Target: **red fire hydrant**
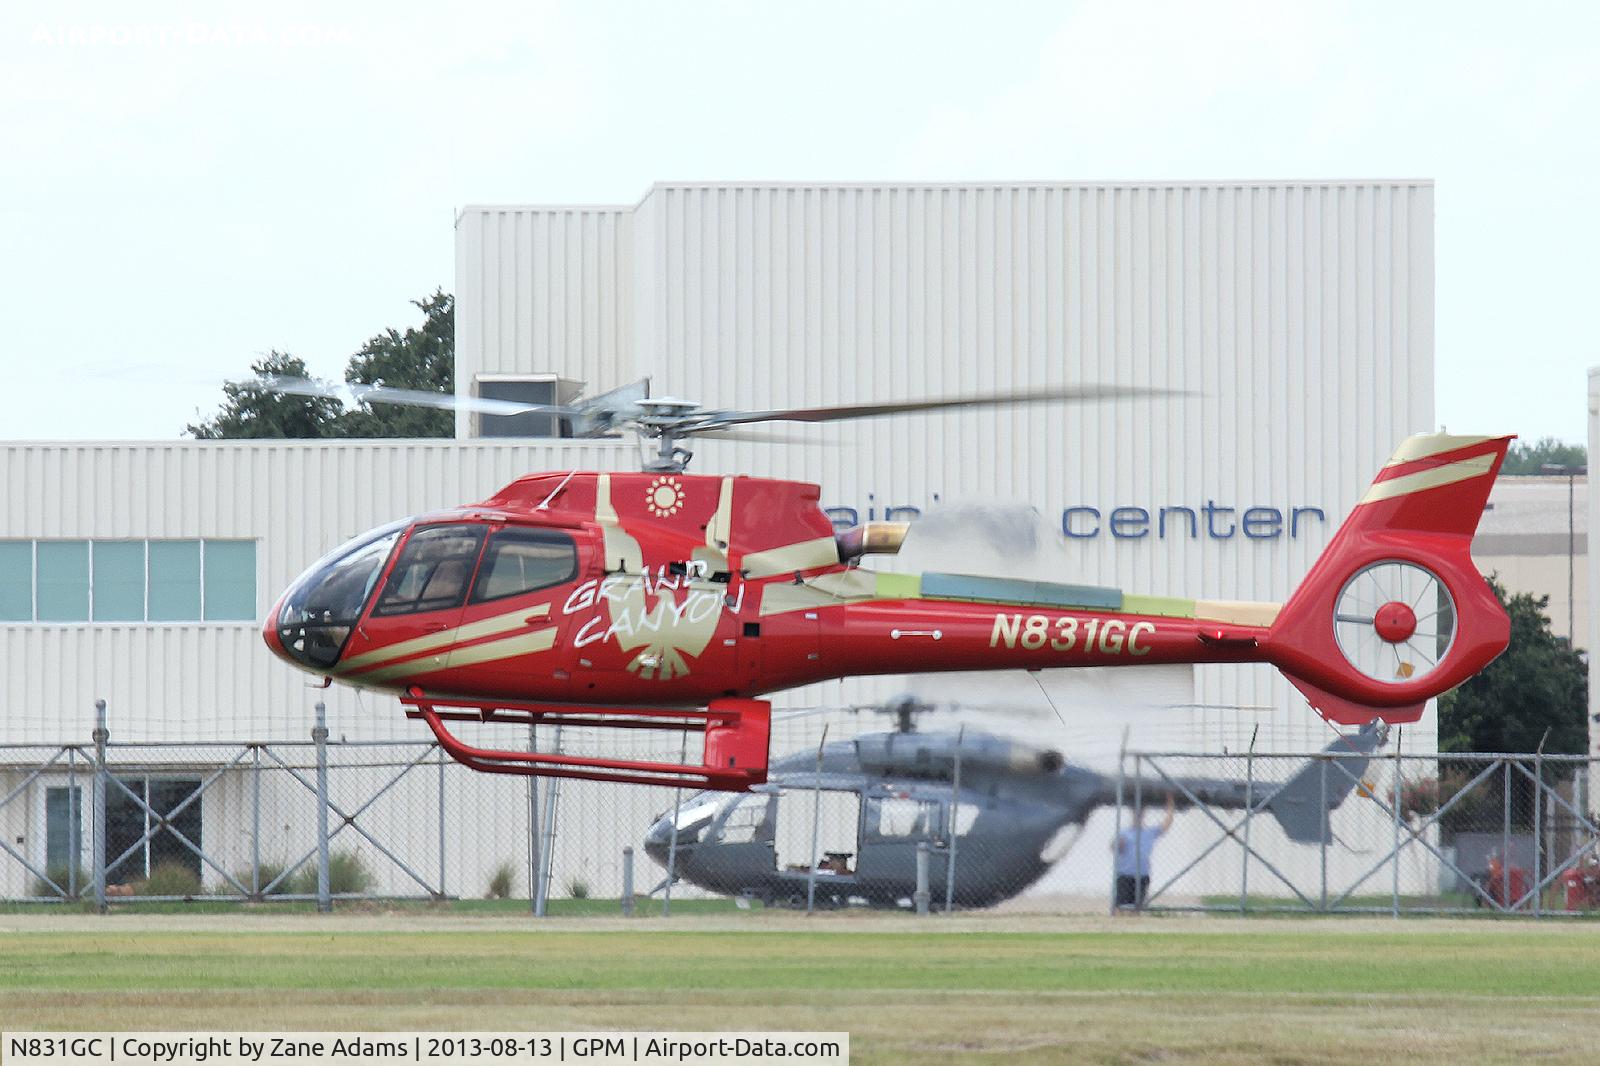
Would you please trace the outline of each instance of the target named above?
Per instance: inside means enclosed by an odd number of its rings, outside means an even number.
[[[1491,856],[1488,861],[1488,890],[1490,897],[1503,907],[1510,907],[1522,900],[1528,889],[1528,871],[1520,867],[1513,865],[1507,869],[1501,857],[1497,854]]]
[[[1565,906],[1568,911],[1586,910],[1600,908],[1600,861],[1592,858],[1573,866],[1563,876],[1565,891]]]

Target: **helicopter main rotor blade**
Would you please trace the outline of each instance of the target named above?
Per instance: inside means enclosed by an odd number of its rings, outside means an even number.
[[[571,418],[582,413],[581,409],[556,405],[537,404],[478,397],[464,397],[453,394],[358,383],[335,383],[303,378],[279,376],[259,381],[236,382],[241,387],[254,388],[273,393],[331,398],[344,402],[352,399],[356,402],[384,403],[496,415],[542,413]]]
[[[711,440],[721,440],[734,442],[823,446],[837,446],[837,441],[812,440],[799,435],[757,430],[732,430],[708,429],[694,434],[697,438]]]
[[[312,379],[283,376],[276,376],[262,379],[233,381],[226,383],[241,389],[250,389],[270,393],[339,399],[343,400],[344,392],[341,386],[328,382]]]
[[[463,397],[452,394],[351,383],[348,387],[359,401],[466,411],[474,413],[505,415],[540,413],[571,417],[581,414],[581,409],[560,405],[527,403],[482,397]]]
[[[914,413],[959,408],[985,407],[1054,402],[1084,403],[1105,402],[1149,397],[1194,395],[1184,390],[1130,386],[1082,385],[1054,387],[1006,393],[983,394],[961,397],[854,404],[753,412],[727,411],[708,412],[700,424],[708,429],[720,426],[772,421],[820,423],[901,413]]]

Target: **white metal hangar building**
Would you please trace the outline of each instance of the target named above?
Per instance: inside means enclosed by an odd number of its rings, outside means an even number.
[[[790,446],[699,441],[693,467],[815,480],[839,524],[886,517],[919,518],[897,567],[1017,573],[1152,593],[1255,600],[1283,600],[1401,438],[1434,425],[1434,197],[1430,181],[901,185],[659,184],[628,206],[468,206],[456,215],[457,387],[463,394],[557,400],[650,376],[655,394],[752,409],[981,392],[1083,382],[1172,388],[1187,395],[1109,404],[899,417],[794,431]],[[258,621],[297,573],[338,542],[397,517],[483,498],[524,471],[633,467],[634,442],[562,440],[548,419],[461,417],[455,442],[19,442],[0,445],[0,643],[0,744],[87,739],[97,697],[110,701],[114,737],[171,743],[305,737],[314,699],[327,698],[332,735],[352,741],[418,735],[390,701],[338,688],[319,693],[262,647]],[[1259,726],[1260,749],[1320,748],[1329,730],[1270,667],[1202,667],[1048,679],[989,678],[973,698],[1043,706],[1043,686],[1065,714],[1042,739],[1092,761],[1115,751],[1127,722],[1131,746],[1240,749]],[[613,809],[583,830],[613,855],[661,804],[649,796],[626,818]],[[789,706],[854,702],[908,687],[884,681],[836,683],[784,696]],[[49,816],[45,799],[0,810],[0,832],[43,850]],[[492,856],[454,847],[449,875],[474,884]],[[1432,714],[1405,732],[1407,752],[1433,750]],[[970,691],[943,681],[918,690],[943,698]]]

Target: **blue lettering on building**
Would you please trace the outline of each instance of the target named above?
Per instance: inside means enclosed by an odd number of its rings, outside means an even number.
[[[1270,541],[1311,535],[1327,522],[1325,510],[1314,506],[1277,507],[1261,505],[1238,507],[1207,498],[1200,506],[1173,504],[1147,507],[1126,505],[1104,508],[1080,504],[1065,507],[1061,512],[1060,531],[1068,540],[1093,540],[1103,537],[1124,541],[1190,539]],[[822,508],[837,530],[843,531],[866,521],[912,521],[922,515],[922,508],[908,504],[879,505],[870,493],[867,507],[833,506]]]

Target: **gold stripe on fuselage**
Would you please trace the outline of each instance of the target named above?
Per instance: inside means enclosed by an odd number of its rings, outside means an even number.
[[[808,579],[800,585],[787,582],[769,584],[762,588],[759,615],[764,617],[849,603],[862,602],[878,598],[876,574],[872,571],[853,569],[824,574]]]
[[[337,663],[338,672],[343,673],[390,662],[515,629],[532,619],[547,616],[551,607],[548,602],[486,618],[451,629],[382,646]]]
[[[421,673],[486,663],[549,650],[555,644],[557,627],[553,626],[536,631],[465,647],[452,647],[445,653],[425,659],[413,658],[374,669],[348,680],[359,683],[380,682],[412,673]]]
[[[747,577],[755,578],[834,565],[839,562],[838,545],[831,535],[779,547],[745,554],[741,566]]]

